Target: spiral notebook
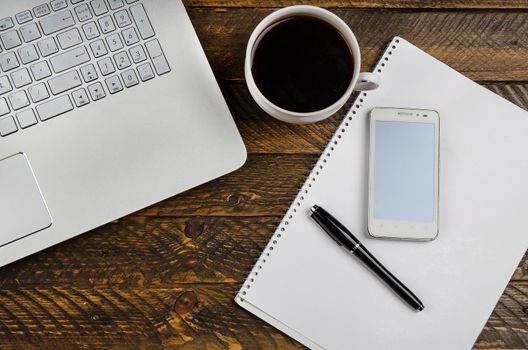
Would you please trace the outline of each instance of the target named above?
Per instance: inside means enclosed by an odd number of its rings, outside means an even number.
[[[471,349],[528,246],[526,214],[528,210],[528,156],[528,113],[470,80],[403,39],[395,37],[374,70],[380,74],[382,82],[378,90],[361,94],[328,145],[236,297],[238,304],[312,349]],[[441,119],[440,174],[440,235],[432,242],[408,242],[369,239],[366,229],[367,211],[368,115],[373,107],[420,108],[438,110]],[[419,296],[426,309],[419,313],[413,311],[367,269],[340,248],[310,220],[308,210],[314,203],[323,206],[345,224],[383,264]]]

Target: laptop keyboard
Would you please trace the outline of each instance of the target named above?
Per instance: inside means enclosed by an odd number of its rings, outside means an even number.
[[[54,0],[10,17],[0,19],[0,136],[5,137],[87,105],[117,94],[169,72],[170,68],[145,7],[139,0]]]

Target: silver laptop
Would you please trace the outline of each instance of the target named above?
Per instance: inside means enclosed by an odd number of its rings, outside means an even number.
[[[1,0],[0,17],[0,266],[4,265],[121,217],[239,168],[246,160],[245,148],[184,8],[179,0],[40,0]]]

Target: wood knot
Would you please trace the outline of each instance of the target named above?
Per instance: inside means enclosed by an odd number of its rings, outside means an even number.
[[[231,206],[235,206],[241,203],[244,199],[243,195],[236,193],[229,195],[229,197],[227,199],[227,203]]]
[[[189,238],[193,239],[198,237],[205,232],[205,224],[203,221],[199,220],[191,220],[186,223],[184,231],[185,235]]]
[[[523,313],[527,315],[528,315],[528,306],[526,306],[522,308]]]
[[[175,302],[173,307],[173,311],[181,316],[184,316],[196,311],[199,306],[199,300],[197,294],[193,291],[186,291],[180,294]]]

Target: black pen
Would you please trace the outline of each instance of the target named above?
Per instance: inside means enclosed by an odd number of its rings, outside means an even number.
[[[374,272],[406,302],[417,311],[421,311],[425,308],[420,300],[401,282],[384,267],[361,243],[350,231],[335,218],[325,210],[316,205],[311,208],[312,213],[310,217],[339,245],[355,256]]]

